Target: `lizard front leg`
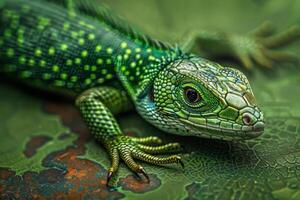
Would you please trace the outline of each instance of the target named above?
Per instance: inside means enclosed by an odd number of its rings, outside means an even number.
[[[298,62],[300,58],[289,52],[278,51],[275,49],[291,43],[300,38],[300,27],[296,26],[290,28],[280,33],[274,35],[274,29],[270,22],[265,22],[260,26],[247,34],[243,35],[231,34],[218,31],[190,31],[185,34],[181,47],[187,51],[191,49],[195,46],[200,47],[206,54],[214,56],[230,56],[240,61],[248,69],[252,67],[254,61],[262,66],[270,68],[276,61],[283,61]]]
[[[148,144],[154,143],[158,144],[162,142],[159,138],[155,137],[136,138],[123,135],[122,131],[119,126],[114,117],[113,114],[117,114],[129,108],[131,103],[125,92],[109,87],[101,87],[97,88],[94,88],[84,92],[77,98],[76,103],[82,114],[83,118],[94,138],[103,144],[107,150],[111,158],[111,166],[108,171],[107,180],[107,185],[111,178],[118,168],[120,158],[124,161],[127,166],[133,171],[138,174],[143,174],[149,182],[149,178],[143,167],[135,162],[134,158],[145,161],[149,163],[156,164],[182,163],[180,157],[176,155],[172,155],[167,157],[157,157],[150,154],[155,154],[164,153],[180,149],[180,145],[177,143],[172,143],[160,146],[148,146]]]

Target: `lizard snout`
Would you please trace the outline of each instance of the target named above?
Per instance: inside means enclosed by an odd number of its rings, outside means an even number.
[[[265,124],[263,118],[263,113],[257,108],[251,108],[253,109],[247,108],[243,113],[241,116],[241,121],[244,125],[245,126],[249,127],[247,133],[247,135],[253,138],[260,136],[264,131]]]

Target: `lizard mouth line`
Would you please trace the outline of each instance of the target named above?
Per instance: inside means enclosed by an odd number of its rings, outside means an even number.
[[[222,138],[223,137],[229,137],[236,138],[249,139],[257,137],[263,133],[263,130],[257,130],[259,131],[252,130],[248,130],[234,129],[224,128],[208,125],[203,125],[195,124],[194,122],[184,119],[180,119],[182,122],[187,124],[193,127],[200,132],[209,136],[214,136]],[[249,128],[251,127],[252,128],[255,126],[248,126]],[[216,133],[218,132],[222,134],[220,134]]]

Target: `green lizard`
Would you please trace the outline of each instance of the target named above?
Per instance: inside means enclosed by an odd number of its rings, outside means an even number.
[[[159,146],[150,144],[158,144],[162,141],[156,137],[137,138],[124,135],[113,115],[135,108],[143,118],[160,129],[173,134],[229,140],[241,140],[254,138],[262,134],[265,125],[262,112],[256,103],[247,78],[238,70],[225,67],[188,52],[194,43],[199,44],[212,55],[229,55],[237,58],[247,67],[252,67],[252,60],[264,66],[270,67],[274,61],[294,59],[289,53],[279,52],[271,49],[294,41],[300,34],[299,28],[295,27],[275,36],[271,34],[269,25],[265,24],[248,35],[240,36],[217,32],[202,31],[188,34],[180,49],[138,33],[132,29],[122,20],[111,15],[107,9],[92,0],[1,0],[0,4],[0,70],[8,76],[19,79],[28,84],[47,89],[62,90],[76,94],[76,103],[92,135],[105,146],[111,158],[111,166],[108,170],[107,184],[117,169],[121,158],[130,169],[138,174],[142,174],[149,180],[144,168],[135,162],[135,158],[153,164],[182,163],[180,155],[172,155],[160,157],[151,154],[162,154],[179,150],[180,146],[177,142]]]

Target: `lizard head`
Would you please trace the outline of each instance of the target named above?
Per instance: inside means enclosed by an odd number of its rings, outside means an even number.
[[[153,88],[152,97],[154,104],[154,109],[151,115],[157,120],[151,120],[153,124],[166,131],[174,134],[187,135],[229,140],[236,139],[248,139],[256,137],[262,134],[264,129],[264,121],[262,112],[257,105],[251,88],[245,75],[236,69],[223,67],[218,64],[199,57],[191,57],[191,58],[176,60],[163,69],[155,79]]]

